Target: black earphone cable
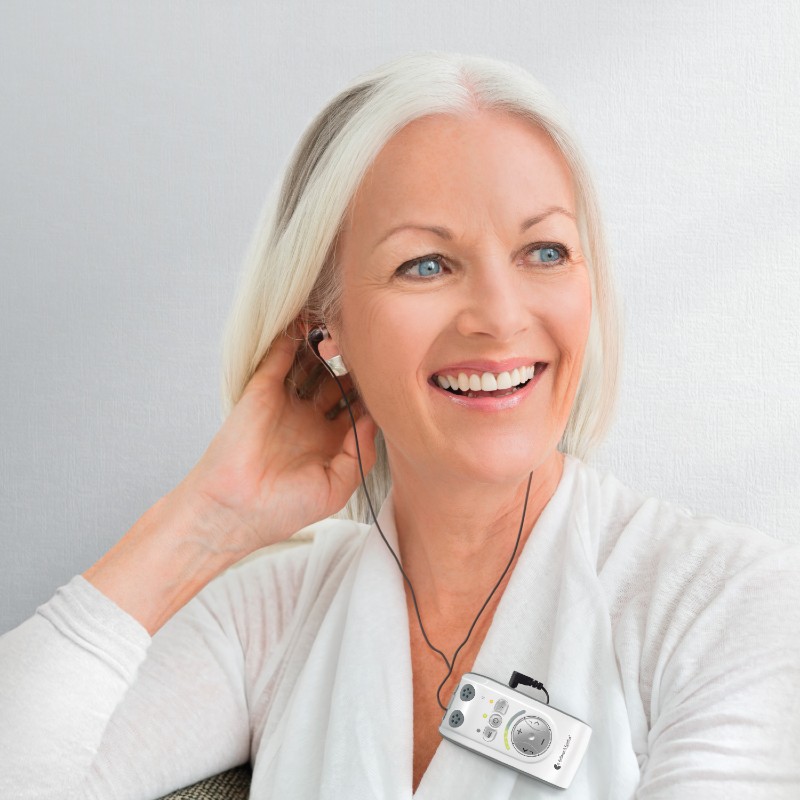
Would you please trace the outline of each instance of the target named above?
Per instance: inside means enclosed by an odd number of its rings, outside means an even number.
[[[324,337],[323,331],[315,327],[308,335],[307,339],[311,346],[313,352],[336,382],[345,401],[353,428],[356,448],[362,484],[369,508],[376,526],[384,542],[394,558],[410,590],[421,632],[429,648],[441,656],[448,669],[447,674],[437,689],[437,702],[445,712],[447,707],[442,703],[440,697],[441,690],[452,673],[457,656],[468,640],[478,620],[508,571],[516,554],[524,524],[532,477],[532,471],[529,475],[520,527],[512,554],[503,572],[472,623],[466,637],[456,650],[450,662],[444,653],[430,642],[423,625],[414,589],[396,554],[387,540],[377,521],[377,517],[367,490],[356,429],[356,424],[347,395],[338,377],[320,354],[318,348]]]

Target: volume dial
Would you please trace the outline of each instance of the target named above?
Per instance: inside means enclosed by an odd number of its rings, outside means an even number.
[[[544,754],[550,746],[552,739],[552,732],[550,727],[542,718],[535,716],[526,716],[514,724],[511,731],[511,740],[514,747],[521,755],[528,757],[535,757]]]

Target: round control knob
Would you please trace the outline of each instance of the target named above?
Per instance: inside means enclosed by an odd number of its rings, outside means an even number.
[[[535,716],[526,716],[514,724],[511,733],[511,740],[514,747],[522,756],[533,757],[539,756],[546,752],[552,742],[552,732],[550,727],[542,718]]]

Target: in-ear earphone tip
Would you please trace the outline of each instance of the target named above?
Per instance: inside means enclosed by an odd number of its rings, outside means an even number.
[[[325,333],[323,329],[317,326],[310,330],[307,336],[309,343],[313,345],[317,345],[325,339]]]

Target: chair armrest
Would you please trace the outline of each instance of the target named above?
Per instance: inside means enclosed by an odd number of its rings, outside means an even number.
[[[248,800],[252,773],[250,764],[246,764],[210,777],[185,788],[180,789],[165,796],[159,800]]]

